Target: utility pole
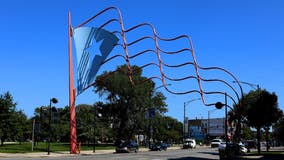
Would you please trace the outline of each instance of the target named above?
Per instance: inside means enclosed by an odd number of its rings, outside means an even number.
[[[35,118],[33,118],[33,123],[32,127],[33,125],[32,130],[32,149],[31,149],[33,152],[34,148],[34,142],[35,144],[34,140],[35,142],[34,137],[35,123]]]
[[[184,102],[184,121],[183,125],[184,123],[183,128],[183,140],[185,138],[186,130],[186,125],[185,127],[186,123],[186,118],[185,120],[186,116],[185,117],[186,109],[186,102]]]
[[[227,136],[228,131],[226,130],[228,130],[227,117],[227,93],[225,93],[225,134],[226,142],[226,146],[228,146],[228,134]]]

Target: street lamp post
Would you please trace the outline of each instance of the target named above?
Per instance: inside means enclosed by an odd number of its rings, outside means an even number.
[[[225,93],[225,134],[226,142],[226,146],[228,146],[228,130],[227,117],[227,93]]]
[[[50,148],[51,134],[51,104],[53,103],[54,104],[58,103],[58,100],[56,98],[52,98],[50,99],[49,112],[49,120],[48,118],[49,129],[48,134],[49,132],[48,145],[48,156],[50,153]]]
[[[32,151],[34,151],[34,143],[35,141],[34,137],[35,133],[35,116],[33,119],[32,132]]]
[[[184,102],[184,121],[183,125],[184,123],[183,128],[183,140],[185,137],[187,132],[186,131],[186,105],[188,105],[190,103],[194,101],[200,100],[200,98],[195,98],[197,99],[194,99]]]

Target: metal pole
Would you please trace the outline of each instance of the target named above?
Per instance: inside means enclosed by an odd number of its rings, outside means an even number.
[[[210,133],[209,135],[210,131],[209,133],[210,129],[210,111],[208,111],[208,120],[207,124],[208,122],[207,127],[207,133],[209,140],[210,138]]]
[[[32,149],[31,149],[33,152],[34,148],[34,137],[35,123],[35,117],[33,120],[32,134]]]
[[[227,131],[228,133],[227,128],[228,128],[227,123],[227,93],[225,93],[225,132],[226,146],[228,146],[228,142]]]
[[[151,102],[150,104],[150,108],[148,110],[149,126],[149,147],[151,147],[151,144],[153,136],[153,129],[152,122],[151,107]],[[150,96],[151,98],[151,95]]]
[[[96,107],[94,105],[94,128],[93,137],[94,135],[93,140],[93,144],[94,142],[93,147],[93,153],[95,153],[95,152],[96,148],[95,150],[96,140],[95,132],[96,124],[96,113],[97,115],[96,111]]]
[[[70,154],[76,154],[77,145],[77,141],[76,124],[76,115],[75,106],[76,94],[76,90],[74,86],[74,80],[73,69],[73,65],[72,46],[72,33],[71,18],[71,14],[69,11],[68,16],[68,49],[69,67],[69,98],[70,116]]]
[[[49,127],[47,128],[49,128],[48,135],[49,135],[48,142],[48,155],[50,155],[50,146],[51,134],[50,136],[51,132],[51,99],[50,101],[49,110],[49,114],[48,123]]]
[[[184,123],[183,130],[183,140],[184,142],[185,134],[185,119],[186,115],[185,117],[186,109],[186,102],[184,102],[184,121],[183,125]]]
[[[154,142],[153,137],[153,130],[154,132],[153,127],[153,119],[154,118],[150,117],[150,138],[149,146],[150,148],[151,142]]]
[[[184,120],[183,133],[183,137],[185,137],[185,133],[187,133],[188,129],[186,132],[186,128],[189,128],[184,125],[187,124],[188,126],[188,122],[186,122],[186,105],[187,105],[192,102],[198,100],[200,100],[200,98],[196,98],[198,99],[193,99],[189,101],[185,102],[184,103]]]

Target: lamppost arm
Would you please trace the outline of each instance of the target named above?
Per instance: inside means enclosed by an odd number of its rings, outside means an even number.
[[[201,98],[197,98],[184,102],[184,105],[188,105],[190,103],[194,101],[201,100]]]
[[[183,125],[184,123],[183,130],[183,135],[185,138],[186,128],[185,126],[186,122],[185,124],[186,120],[186,105],[187,105],[192,102],[194,101],[201,100],[201,98],[197,98],[184,102],[184,121]]]
[[[161,85],[155,88],[154,91],[155,93],[156,91],[157,90],[161,88],[167,86],[171,86],[171,84],[164,84],[166,85]]]
[[[248,85],[254,89],[255,90],[260,88],[258,84],[253,84],[248,82],[240,81],[239,80],[240,83]],[[235,81],[233,81],[233,83],[238,83]]]

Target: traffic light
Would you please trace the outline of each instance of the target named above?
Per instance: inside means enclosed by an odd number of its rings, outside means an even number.
[[[220,102],[217,102],[215,105],[215,107],[218,109],[220,109],[225,105]]]

